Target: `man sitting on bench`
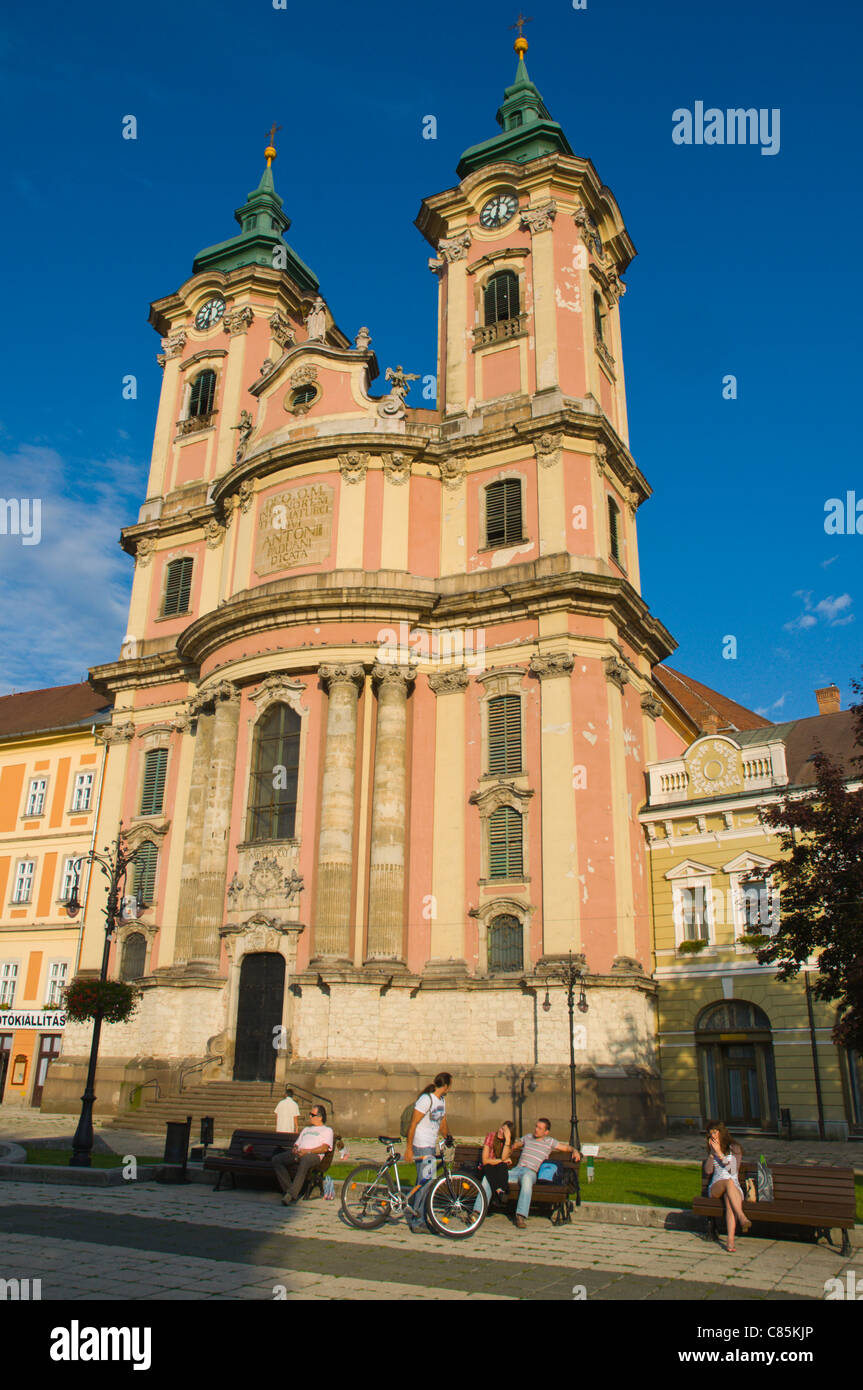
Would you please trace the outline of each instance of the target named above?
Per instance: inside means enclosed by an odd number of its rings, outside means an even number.
[[[292,1150],[278,1154],[272,1160],[274,1170],[283,1192],[282,1205],[289,1205],[298,1199],[310,1170],[320,1165],[326,1155],[332,1151],[334,1144],[334,1132],[326,1123],[326,1109],[322,1104],[313,1108],[310,1113],[311,1124],[302,1129]]]
[[[521,1149],[517,1164],[510,1170],[509,1181],[520,1186],[514,1225],[519,1229],[525,1229],[533,1191],[540,1167],[554,1150],[561,1150],[570,1154],[575,1161],[580,1161],[581,1156],[577,1149],[556,1140],[551,1134],[551,1121],[545,1117],[539,1117],[532,1135],[525,1135],[513,1145],[513,1150]],[[482,1182],[489,1200],[491,1195],[487,1181],[484,1177]]]

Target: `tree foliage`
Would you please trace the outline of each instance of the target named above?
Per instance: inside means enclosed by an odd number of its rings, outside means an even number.
[[[812,955],[817,956],[818,970],[813,992],[820,1000],[838,1003],[837,1021],[833,1030],[833,1042],[863,1052],[863,788],[848,790],[848,774],[819,747],[812,759],[817,776],[813,792],[790,797],[761,810],[762,822],[776,831],[784,855],[773,869],[781,906],[778,930],[768,945],[757,953],[760,963],[778,964],[777,979],[793,979]],[[858,771],[854,776],[863,776],[863,698],[854,707],[856,743],[862,752],[853,761]],[[863,697],[863,684],[853,681],[854,692]]]

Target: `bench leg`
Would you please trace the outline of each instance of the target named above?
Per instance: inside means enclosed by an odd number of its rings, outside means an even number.
[[[851,1252],[851,1246],[847,1227],[842,1229],[842,1241],[840,1250],[840,1254],[846,1258],[850,1256]]]
[[[718,1242],[717,1222],[715,1217],[708,1217],[708,1237],[710,1241]]]

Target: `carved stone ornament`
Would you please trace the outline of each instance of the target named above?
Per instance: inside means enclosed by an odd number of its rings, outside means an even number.
[[[466,467],[463,461],[459,459],[441,459],[439,463],[442,481],[449,490],[456,490],[463,482],[466,475]]]
[[[355,340],[355,349],[360,352],[364,352],[368,350],[371,341],[371,337],[368,328],[362,325],[357,334]]]
[[[238,442],[235,455],[235,463],[241,462],[245,454],[248,442],[254,428],[252,417],[248,410],[242,408],[238,424],[231,429],[238,432]]]
[[[646,692],[642,697],[641,702],[641,708],[651,719],[655,720],[662,716],[663,711],[663,707],[660,701],[656,697]]]
[[[629,673],[625,664],[616,655],[603,659],[603,669],[607,680],[614,683],[622,692],[629,679]]]
[[[263,362],[259,371],[259,375],[261,379],[268,377],[274,369],[276,364],[274,362],[270,357],[266,357]]]
[[[237,687],[230,681],[222,680],[203,687],[189,699],[188,704],[189,711],[192,716],[196,716],[210,707],[215,705],[218,701],[229,701],[238,700],[240,693]]]
[[[378,403],[378,415],[393,418],[403,418],[406,413],[405,400],[410,388],[410,382],[420,379],[418,374],[405,373],[400,363],[395,369],[387,367],[385,374],[385,380],[391,383],[390,393]]]
[[[325,339],[327,312],[325,301],[318,295],[311,305],[306,316],[305,321],[309,340],[321,340]]]
[[[254,317],[253,311],[249,305],[226,312],[223,317],[223,331],[230,336],[245,333],[253,321]]]
[[[295,339],[294,333],[289,322],[277,308],[270,317],[269,322],[272,337],[283,349],[294,343]]]
[[[623,489],[623,496],[630,513],[635,516],[641,500],[637,491],[626,485]]]
[[[313,364],[306,364],[296,369],[292,374],[290,378],[290,384],[292,389],[296,389],[304,385],[315,383],[317,382],[317,367]]]
[[[482,790],[472,792],[469,797],[469,803],[478,807],[482,816],[488,816],[502,806],[508,806],[520,811],[525,807],[534,794],[533,790],[518,787],[514,782],[502,781],[486,786]]]
[[[124,724],[111,725],[103,727],[98,735],[99,740],[107,744],[128,743],[135,734],[135,725],[131,721]]]
[[[235,963],[245,955],[263,952],[274,954],[285,954],[286,938],[300,934],[304,927],[300,924],[267,917],[257,913],[244,923],[229,923],[220,928],[220,936],[224,941],[226,952],[230,960]]]
[[[362,664],[325,664],[319,667],[318,673],[321,680],[328,687],[341,682],[353,682],[362,687],[365,676],[365,669]]]
[[[438,244],[438,257],[448,264],[457,261],[465,259],[472,241],[470,229],[466,229],[456,237],[441,239]]]
[[[404,484],[409,480],[411,471],[411,459],[409,455],[399,452],[385,454],[382,459],[384,472],[387,480],[396,485]]]
[[[371,674],[373,682],[377,685],[385,684],[396,685],[403,690],[407,690],[407,685],[416,679],[416,666],[402,666],[376,661],[372,668]]]
[[[218,522],[215,518],[211,518],[204,524],[204,533],[206,540],[207,549],[214,549],[221,545],[225,536],[225,527]]]
[[[644,972],[642,963],[635,958],[624,955],[619,955],[614,958],[611,968],[613,973],[643,974]]]
[[[533,208],[524,209],[521,214],[520,221],[521,228],[529,230],[532,234],[549,230],[552,226],[557,210],[557,206],[553,199],[544,205]]]
[[[470,683],[470,674],[465,667],[428,675],[428,683],[433,692],[438,696],[455,693],[463,693]]]
[[[616,269],[612,266],[606,272],[606,294],[612,304],[616,302],[626,291],[626,285],[620,279]]]
[[[690,781],[690,788],[697,796],[707,796],[735,791],[739,786],[741,781],[738,764],[739,755],[733,747],[723,740],[709,740],[700,744],[694,752],[686,755],[686,766]]]
[[[155,550],[155,541],[151,538],[144,537],[137,541],[135,556],[136,564],[146,567],[150,560]]]
[[[228,888],[228,900],[232,909],[241,902],[248,906],[253,905],[255,900],[268,903],[281,903],[292,907],[298,900],[304,884],[303,877],[292,867],[290,875],[286,875],[283,866],[277,858],[263,857],[256,860],[246,879],[241,878],[236,872]]]
[[[251,698],[255,705],[259,716],[273,703],[286,703],[298,713],[303,713],[301,703],[306,690],[305,683],[286,674],[276,674],[266,678],[251,694]]]
[[[247,513],[252,503],[254,495],[253,485],[251,479],[244,479],[240,484],[237,496],[239,507],[243,514]]]
[[[192,721],[192,717],[187,707],[183,712],[179,713],[176,717],[169,721],[170,728],[174,731],[180,734],[185,734],[190,732]]]
[[[171,821],[162,817],[155,820],[140,821],[124,831],[124,837],[129,848],[133,850],[137,849],[140,844],[146,842],[156,843],[164,838],[170,828]]]
[[[162,339],[162,344],[165,360],[179,356],[182,352],[187,342],[187,335],[186,331],[182,329],[178,329],[169,334],[168,336]]]
[[[361,451],[352,451],[338,456],[339,467],[343,478],[349,483],[359,483],[365,479],[368,467],[369,454]]]
[[[610,470],[608,459],[608,449],[606,445],[603,441],[598,441],[596,445],[595,464],[597,471],[601,477],[609,476]]]
[[[538,654],[531,657],[529,669],[532,675],[538,676],[540,680],[557,677],[569,676],[574,667],[575,659],[573,653],[561,650],[555,652]]]
[[[536,458],[540,465],[545,468],[553,466],[560,462],[562,452],[563,434],[556,434],[544,433],[535,443]]]

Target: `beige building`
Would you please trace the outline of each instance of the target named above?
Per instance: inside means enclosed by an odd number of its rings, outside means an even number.
[[[761,824],[758,809],[814,786],[811,753],[820,745],[846,769],[850,788],[861,784],[852,761],[856,751],[853,714],[840,711],[836,686],[818,692],[820,715],[782,724],[751,728],[736,727],[735,710],[714,699],[710,732],[695,740],[681,756],[648,766],[648,801],[641,817],[647,835],[652,886],[659,1056],[669,1128],[701,1128],[713,1117],[740,1133],[792,1132],[795,1137],[843,1138],[863,1132],[863,1073],[860,1056],[835,1047],[830,1038],[836,1009],[815,999],[810,989],[818,968],[814,960],[793,981],[777,982],[774,967],[758,965],[755,952],[781,921],[782,903],[772,872],[781,850],[775,834]]]

